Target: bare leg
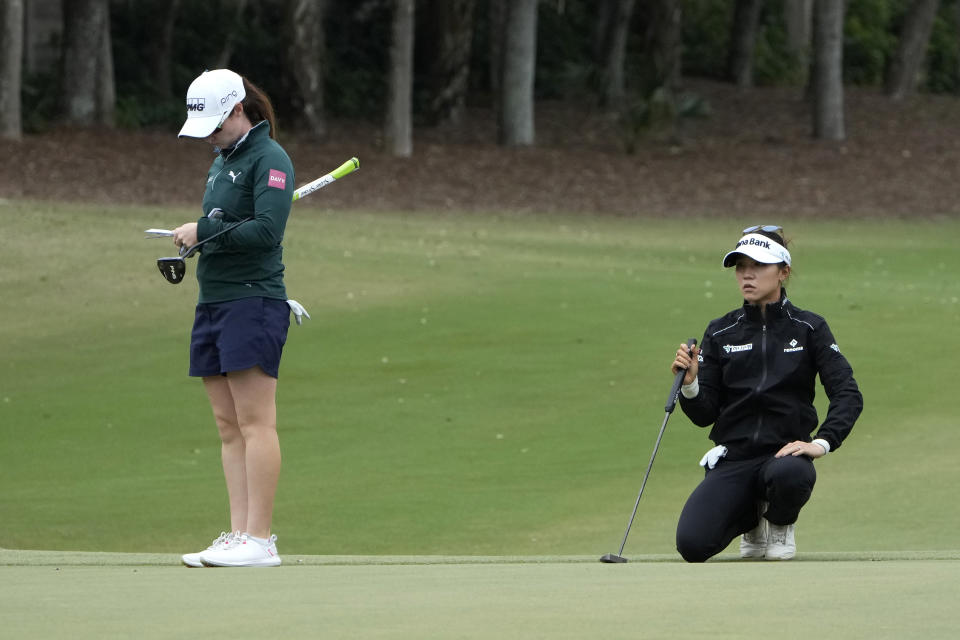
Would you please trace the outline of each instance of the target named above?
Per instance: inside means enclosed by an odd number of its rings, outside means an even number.
[[[247,531],[248,510],[247,483],[245,460],[246,456],[245,443],[239,426],[234,400],[226,377],[217,375],[202,378],[209,398],[222,443],[221,450],[222,464],[228,492],[230,509],[231,531]]]
[[[246,510],[246,526],[242,530],[255,537],[266,538],[270,536],[274,499],[281,466],[281,452],[276,427],[276,396],[277,380],[263,372],[258,366],[246,370],[228,373],[227,380],[234,403],[235,413],[245,448]]]

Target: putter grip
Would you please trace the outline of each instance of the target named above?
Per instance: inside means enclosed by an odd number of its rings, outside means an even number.
[[[686,369],[683,369],[677,372],[675,379],[669,393],[665,407],[665,413],[672,413],[675,407]],[[690,338],[687,342],[687,347],[689,353],[697,343],[696,339]]]

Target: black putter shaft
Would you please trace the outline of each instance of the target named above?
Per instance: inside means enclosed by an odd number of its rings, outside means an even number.
[[[655,445],[645,472],[637,498],[624,535],[618,554],[606,554],[599,559],[604,563],[626,563],[627,559],[622,556],[626,542],[637,512],[640,501],[657,453],[669,418],[675,407],[686,369],[681,369],[677,374],[669,392],[665,408],[665,416],[658,434]],[[696,344],[696,340],[692,338],[687,341],[688,352],[692,354],[692,349]]]

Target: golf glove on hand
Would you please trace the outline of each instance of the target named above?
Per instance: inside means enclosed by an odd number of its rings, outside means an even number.
[[[721,458],[725,457],[728,451],[726,447],[722,445],[718,445],[707,452],[702,458],[699,463],[699,465],[706,468],[713,469]]]
[[[286,302],[294,314],[297,326],[302,324],[302,317],[305,316],[310,320],[310,316],[306,309],[298,302],[289,298]]]

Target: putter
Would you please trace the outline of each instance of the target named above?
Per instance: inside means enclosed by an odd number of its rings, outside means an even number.
[[[159,258],[157,262],[158,269],[166,280],[172,284],[179,284],[184,278],[186,271],[185,259],[193,256],[202,244],[222,234],[232,230],[254,218],[246,218],[216,233],[188,248],[182,246],[178,256]],[[294,202],[306,196],[351,173],[359,167],[359,159],[353,157],[331,172],[295,190],[292,200]],[[160,238],[172,236],[171,230],[152,228],[145,231],[149,238]]]
[[[658,450],[669,418],[675,407],[678,395],[686,369],[678,371],[670,390],[665,408],[665,416],[662,424],[651,456],[644,475],[638,495],[621,544],[617,554],[605,554],[599,560],[603,563],[627,563],[628,561],[622,554],[631,528],[634,521],[643,492],[652,468],[653,463]],[[687,341],[687,350],[692,354],[692,349],[698,342],[692,338]]]

